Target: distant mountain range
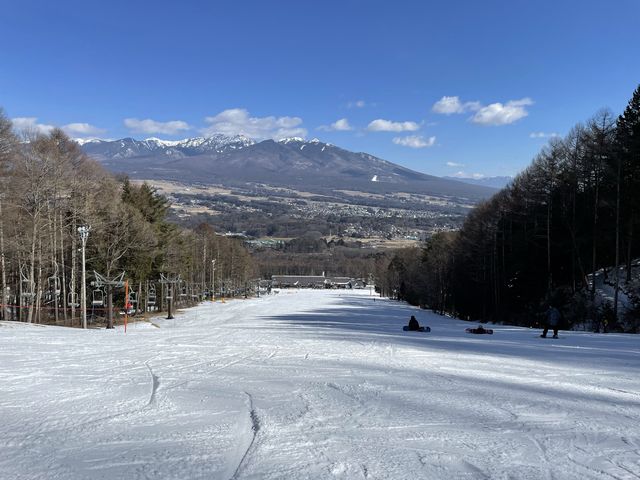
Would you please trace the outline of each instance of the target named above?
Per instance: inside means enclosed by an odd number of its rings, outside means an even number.
[[[132,138],[126,138],[118,140],[82,139],[76,139],[86,153],[99,159],[119,159],[140,157],[157,156],[164,158],[182,158],[190,156],[213,153],[221,153],[226,151],[240,149],[255,144],[253,140],[240,135],[231,137],[219,134],[209,137],[197,137],[176,141],[172,141],[150,138],[143,140],[136,140]]]
[[[497,176],[493,177],[473,178],[458,177],[444,176],[444,179],[454,180],[470,184],[479,185],[500,189],[506,187],[514,178],[510,176]]]
[[[318,193],[339,189],[375,193],[406,192],[468,199],[474,201],[491,196],[496,190],[487,186],[464,183],[458,179],[446,179],[417,172],[365,153],[352,152],[315,139],[288,138],[277,141],[269,140],[257,142],[243,136],[214,135],[206,138],[201,137],[175,141],[169,141],[152,138],[141,140],[130,138],[115,140],[79,140],[83,150],[113,172],[126,174],[133,178],[152,180],[168,180],[197,184],[245,185],[251,183],[298,189]]]

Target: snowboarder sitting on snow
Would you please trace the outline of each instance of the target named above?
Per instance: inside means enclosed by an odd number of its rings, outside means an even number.
[[[493,334],[493,330],[491,329],[486,329],[481,325],[480,325],[476,328],[469,328],[465,329],[465,332],[469,333],[478,334]]]
[[[558,309],[552,305],[550,305],[547,311],[546,316],[546,324],[542,334],[540,338],[546,338],[549,328],[553,329],[553,338],[558,338],[558,327],[561,315]]]
[[[420,326],[415,316],[412,315],[409,321],[408,328],[409,331],[418,331],[420,328]]]

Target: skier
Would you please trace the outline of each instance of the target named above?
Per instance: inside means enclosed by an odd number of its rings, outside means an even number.
[[[557,339],[558,337],[558,326],[560,319],[561,315],[559,310],[554,306],[550,305],[547,311],[546,316],[546,324],[542,334],[540,338],[546,338],[549,329],[553,329],[554,334],[552,338]]]

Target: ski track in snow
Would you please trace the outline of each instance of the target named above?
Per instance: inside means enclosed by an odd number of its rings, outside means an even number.
[[[142,322],[131,325],[125,335],[122,329],[85,331],[5,322],[0,324],[0,479],[329,479],[640,479],[640,336],[563,332],[560,341],[539,340],[537,330],[495,325],[492,337],[464,334],[467,324],[392,301],[372,298],[368,291],[285,291],[258,299],[203,304],[178,313],[176,320],[153,319],[158,328]],[[400,330],[412,313],[433,332],[419,335]]]
[[[231,478],[231,480],[234,480],[238,478],[244,463],[255,441],[256,435],[260,428],[259,422],[253,403],[253,398],[248,392],[244,392],[247,397],[246,405],[247,405],[250,423],[250,427],[244,430],[251,432],[246,435],[248,439],[246,447],[244,450]]]
[[[148,368],[151,379],[151,390],[149,399],[147,405],[150,406],[154,405],[156,400],[156,394],[160,383],[158,377],[154,374],[152,369],[149,363],[145,363],[146,367]]]

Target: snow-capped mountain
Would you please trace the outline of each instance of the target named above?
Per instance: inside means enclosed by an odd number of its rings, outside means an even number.
[[[182,140],[175,145],[175,148],[181,149],[190,154],[198,154],[210,152],[214,152],[221,153],[227,150],[234,150],[243,148],[255,144],[253,140],[241,135],[231,136],[226,136],[221,134],[217,134],[209,137],[201,137],[189,138]]]
[[[241,135],[233,136],[226,136],[219,133],[210,137],[198,137],[179,140],[164,140],[152,137],[142,140],[136,140],[132,138],[125,138],[117,140],[85,139],[76,139],[86,153],[100,160],[119,159],[152,156],[157,156],[173,158],[179,158],[210,153],[221,153],[227,150],[233,150],[240,149],[255,143],[254,141]]]
[[[113,140],[102,139],[96,138],[74,138],[76,139],[72,139],[81,146],[83,146],[87,144],[97,144],[103,142],[108,142]]]
[[[285,144],[294,143],[304,143],[308,142],[303,138],[299,137],[287,137],[289,138],[285,138],[278,140],[278,142],[287,145]],[[313,142],[319,142],[319,140],[314,138]]]
[[[83,142],[82,149],[113,172],[124,173],[136,178],[167,180],[194,183],[237,185],[249,183],[267,184],[279,187],[296,188],[311,192],[326,192],[339,189],[377,193],[398,191],[478,199],[490,196],[495,190],[480,186],[461,183],[417,172],[366,153],[349,151],[315,138],[311,140],[296,137],[256,142],[244,136],[227,136],[219,134],[209,137],[200,137],[171,141],[150,138],[143,140],[128,138],[110,141],[96,140]]]

